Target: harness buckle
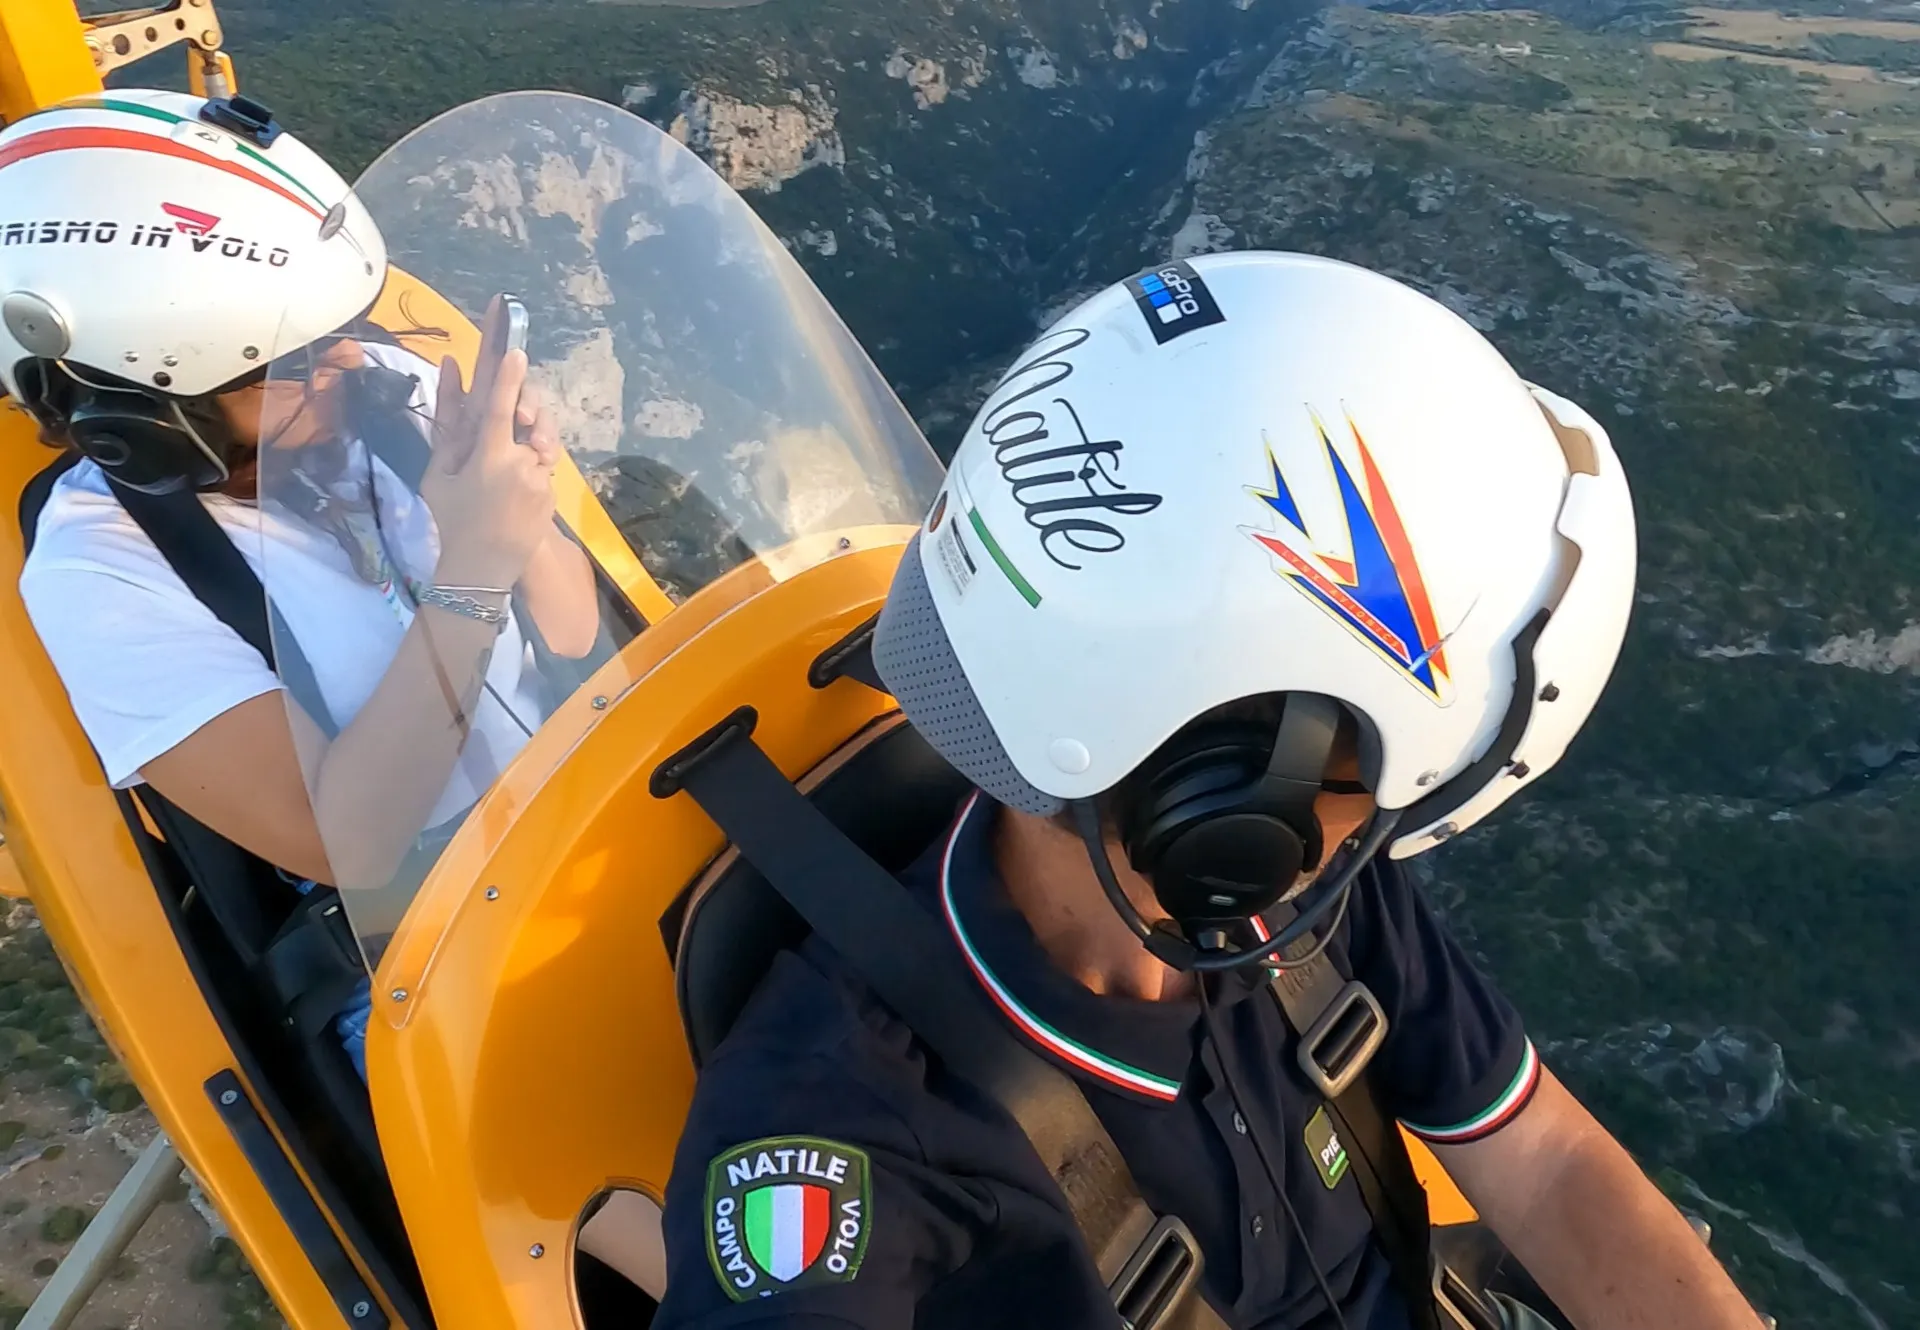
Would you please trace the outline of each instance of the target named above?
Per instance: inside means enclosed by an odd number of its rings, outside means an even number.
[[[1177,1217],[1170,1215],[1159,1218],[1108,1288],[1125,1330],[1172,1330],[1176,1316],[1196,1293],[1205,1258],[1189,1228]]]
[[[1312,1084],[1329,1100],[1337,1099],[1359,1078],[1383,1042],[1388,1030],[1388,1020],[1379,1002],[1366,985],[1356,980],[1348,982],[1300,1039],[1297,1055],[1298,1065]]]
[[[1487,1305],[1480,1295],[1444,1261],[1436,1259],[1433,1264],[1432,1293],[1436,1307],[1445,1321],[1445,1330],[1501,1330],[1502,1321]]]

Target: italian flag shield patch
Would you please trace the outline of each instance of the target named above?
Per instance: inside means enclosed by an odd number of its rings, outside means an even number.
[[[810,1184],[779,1184],[760,1187],[744,1195],[745,1232],[748,1249],[756,1263],[774,1278],[787,1283],[801,1274],[816,1261],[825,1245],[830,1221],[831,1195],[826,1187]]]
[[[779,1137],[749,1142],[721,1153],[709,1165],[706,1197],[710,1262],[723,1289],[737,1302],[789,1290],[852,1281],[865,1253],[870,1220],[870,1171],[866,1152],[843,1143],[812,1137]]]

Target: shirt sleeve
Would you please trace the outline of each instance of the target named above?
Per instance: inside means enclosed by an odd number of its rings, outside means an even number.
[[[1386,1111],[1419,1136],[1436,1143],[1463,1144],[1492,1134],[1512,1120],[1528,1104],[1538,1083],[1540,1063],[1515,1008],[1475,966],[1435,914],[1425,895],[1396,864],[1385,862],[1365,874],[1355,886],[1350,951],[1353,973],[1379,997],[1390,1026],[1373,1074]]]
[[[702,1071],[670,1179],[663,1214],[669,1288],[653,1324],[659,1330],[752,1324],[827,1330],[893,1330],[913,1324],[916,1305],[935,1282],[959,1268],[994,1222],[994,1201],[965,1181],[934,1170],[908,1122],[872,1087],[855,1049],[790,1048],[740,1027]],[[755,998],[760,1005],[795,959],[783,955]],[[862,1186],[856,1187],[836,1160],[859,1160]],[[810,1006],[805,991],[790,994],[799,1006]]]
[[[137,784],[139,769],[236,705],[279,688],[279,680],[258,652],[222,623],[165,567],[126,569],[64,561],[29,564],[20,581],[21,595],[35,629],[63,683],[76,714],[115,789]]]

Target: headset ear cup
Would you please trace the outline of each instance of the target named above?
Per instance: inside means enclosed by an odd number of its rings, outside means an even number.
[[[226,481],[228,473],[174,403],[157,401],[137,393],[90,394],[75,407],[65,422],[65,434],[75,448],[97,464],[112,480],[133,490],[155,494],[212,488]]]
[[[1306,848],[1300,836],[1283,821],[1265,812],[1236,812],[1192,822],[1164,844],[1151,877],[1159,903],[1177,922],[1236,919],[1260,913],[1278,901],[1295,882],[1306,863]]]

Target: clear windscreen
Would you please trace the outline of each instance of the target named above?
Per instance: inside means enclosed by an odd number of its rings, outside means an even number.
[[[352,924],[372,962],[451,837],[566,698],[635,635],[734,569],[756,562],[775,584],[852,546],[848,535],[910,529],[938,489],[940,466],[891,390],[779,240],[718,177],[674,139],[631,114],[568,94],[513,93],[468,104],[418,129],[374,162],[355,187],[390,249],[387,287],[369,311],[343,327],[314,327],[308,310],[288,309],[262,390],[260,469],[264,579],[275,613],[276,642],[316,821]],[[325,243],[353,243],[347,227]]]

